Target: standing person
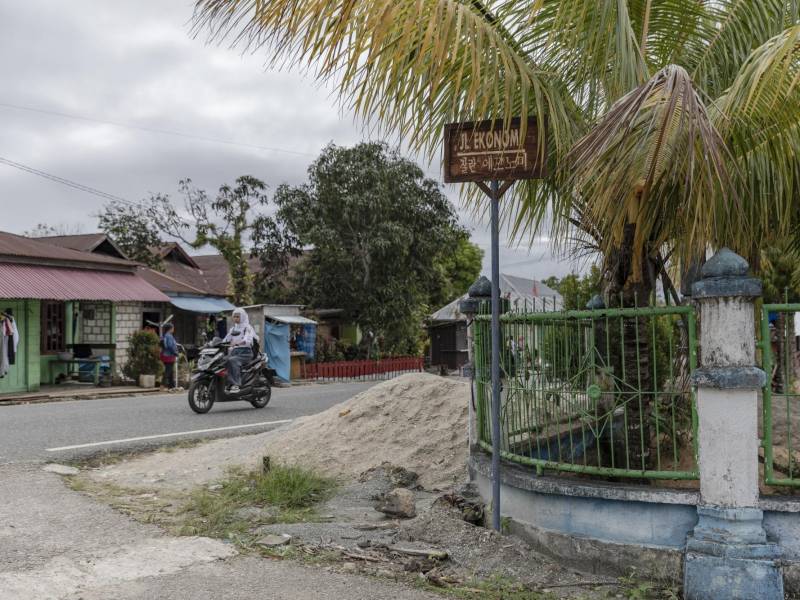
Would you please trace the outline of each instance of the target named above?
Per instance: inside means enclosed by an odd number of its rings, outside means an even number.
[[[233,324],[223,341],[230,343],[227,373],[229,388],[229,392],[234,393],[239,391],[241,384],[241,374],[242,366],[253,360],[253,353],[252,348],[255,332],[250,324],[247,313],[241,308],[235,308],[232,317]]]
[[[164,365],[165,372],[164,377],[164,384],[168,390],[172,390],[177,387],[175,375],[175,365],[178,354],[177,344],[173,334],[174,326],[170,323],[163,326],[163,334],[161,340],[161,360]]]

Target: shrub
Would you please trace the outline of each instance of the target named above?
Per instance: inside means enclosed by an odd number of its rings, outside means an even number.
[[[130,343],[127,361],[122,370],[125,376],[136,381],[140,375],[155,375],[158,379],[164,370],[160,358],[159,336],[152,332],[143,330],[132,333],[129,338]]]

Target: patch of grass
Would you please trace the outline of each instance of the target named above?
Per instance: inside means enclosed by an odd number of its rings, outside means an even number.
[[[182,535],[202,535],[229,539],[238,536],[244,536],[253,526],[278,522],[287,523],[313,520],[315,516],[314,507],[317,503],[329,497],[335,487],[334,480],[323,477],[310,470],[299,467],[276,465],[265,474],[257,471],[245,472],[240,469],[231,470],[227,479],[221,482],[221,490],[202,489],[193,494],[184,509],[185,520],[177,532]],[[237,511],[248,507],[274,507],[274,511],[256,518],[243,516]]]

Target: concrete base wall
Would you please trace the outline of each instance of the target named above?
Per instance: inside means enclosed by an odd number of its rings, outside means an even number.
[[[681,583],[687,535],[692,532],[696,524],[699,493],[695,492],[554,477],[537,477],[534,470],[503,462],[501,485],[501,513],[511,519],[511,531],[526,539],[536,549],[584,572],[618,575],[628,575],[633,567],[642,576],[675,583]],[[786,591],[795,594],[800,593],[800,501],[789,498],[762,499],[759,506],[764,512],[764,526],[770,539],[780,546],[783,554],[783,569]],[[480,450],[472,448],[469,465],[470,476],[487,505],[491,501],[490,457]]]

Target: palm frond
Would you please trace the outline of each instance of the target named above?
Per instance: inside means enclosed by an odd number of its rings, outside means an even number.
[[[628,9],[626,0],[578,0],[570,2],[555,0],[504,0],[496,3],[496,12],[526,52],[545,68],[557,74],[563,79],[580,106],[593,116],[631,89],[648,79],[647,67],[640,52]]]
[[[683,55],[687,42],[697,35],[700,24],[707,16],[706,3],[695,0],[628,0],[632,24],[635,34],[640,41],[640,48],[652,73],[670,64],[684,64]]]
[[[617,102],[595,128],[577,143],[563,168],[562,175],[574,195],[568,200],[561,198],[562,207],[558,214],[567,214],[579,198],[586,216],[600,231],[606,253],[620,244],[630,224],[635,225],[633,244],[634,256],[640,256],[644,248],[656,248],[678,241],[676,253],[680,256],[690,257],[711,242],[724,241],[738,247],[740,239],[726,239],[730,232],[745,236],[743,217],[737,197],[720,193],[733,187],[726,165],[730,159],[722,139],[710,121],[707,112],[686,71],[672,65],[660,71],[647,82]]]
[[[717,97],[730,85],[738,70],[754,49],[779,33],[797,19],[797,0],[716,0],[703,2],[706,14],[699,22],[697,33],[686,41],[685,64],[697,85],[712,97]]]
[[[432,152],[440,145],[442,126],[449,121],[488,118],[506,119],[518,115],[536,115],[552,134],[551,138],[561,151],[567,148],[572,137],[573,101],[556,77],[537,66],[530,56],[525,56],[502,22],[477,0],[378,0],[367,2],[351,0],[197,0],[194,23],[196,33],[208,27],[214,40],[226,40],[252,50],[267,48],[275,64],[302,65],[316,70],[317,78],[331,82],[338,89],[345,105],[357,114],[401,136],[414,149]]]
[[[739,182],[742,194],[748,194],[749,220],[756,225],[756,229],[780,237],[788,236],[800,217],[800,158],[800,54],[800,25],[785,30],[757,48],[741,66],[730,88],[714,103],[711,113],[712,119],[724,138],[744,178]],[[752,253],[761,240],[754,240]]]

